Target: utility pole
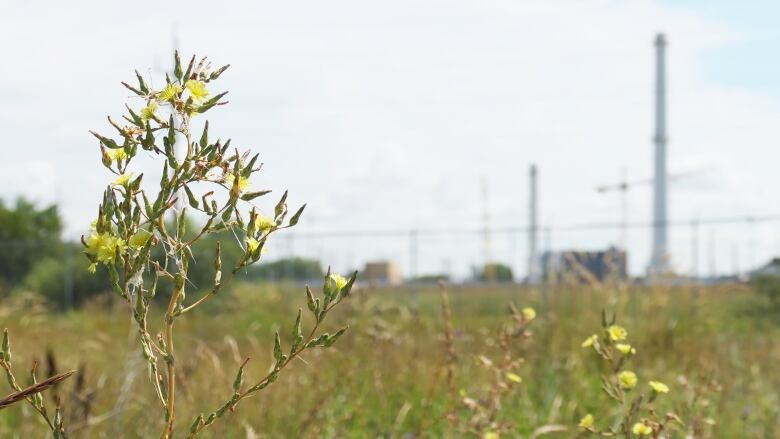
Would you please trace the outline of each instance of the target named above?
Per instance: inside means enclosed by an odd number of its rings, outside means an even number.
[[[496,268],[492,262],[491,247],[490,213],[489,208],[487,179],[484,175],[481,181],[481,191],[483,207],[483,235],[484,257],[484,262],[483,271],[486,281],[493,283],[496,279]]]
[[[538,200],[537,185],[538,171],[535,164],[531,164],[529,171],[529,226],[528,230],[529,234],[528,267],[528,271],[527,280],[529,284],[534,284],[538,282],[539,273],[538,270]]]

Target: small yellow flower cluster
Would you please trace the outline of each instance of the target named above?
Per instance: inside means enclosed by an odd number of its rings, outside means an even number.
[[[124,186],[126,187],[129,183],[132,177],[132,173],[124,173],[119,176],[119,177],[115,179],[112,183],[113,186]]]
[[[247,238],[246,241],[247,247],[247,251],[252,252],[252,253],[256,251],[260,244],[255,238]]]
[[[160,108],[156,101],[153,100],[148,103],[148,105],[141,110],[140,114],[142,121],[147,121],[155,118],[155,112]]]
[[[197,102],[202,101],[209,95],[209,91],[207,90],[204,82],[195,80],[188,80],[185,84],[186,89],[188,90],[192,99]]]
[[[638,380],[637,376],[634,372],[630,371],[622,371],[618,376],[618,380],[621,388],[627,390],[633,389],[637,384]]]
[[[578,425],[579,429],[585,430],[590,429],[594,424],[594,417],[589,413],[584,416],[580,421]]]
[[[628,333],[626,329],[620,326],[616,325],[611,325],[607,330],[609,336],[612,341],[621,341],[627,339]]]
[[[105,264],[115,263],[117,252],[121,254],[125,251],[127,247],[125,241],[107,232],[101,233],[94,232],[86,241],[87,247],[86,252],[96,258],[98,262]]]
[[[633,425],[632,430],[633,434],[640,436],[643,436],[652,434],[653,430],[652,428],[643,422],[638,422]]]
[[[593,346],[597,343],[598,339],[598,335],[594,334],[593,334],[582,342],[581,347],[585,348]]]
[[[119,148],[117,149],[112,149],[108,150],[107,154],[111,160],[117,162],[115,161],[123,160],[127,158],[127,154],[124,148]]]
[[[518,375],[514,373],[510,372],[509,371],[506,375],[506,377],[508,380],[518,384],[522,382],[522,378]]]
[[[536,311],[531,307],[525,307],[521,311],[525,320],[529,321],[535,319],[536,317]]]
[[[652,389],[653,392],[658,393],[668,393],[669,391],[669,387],[665,384],[661,382],[657,381],[649,381],[649,384]]]
[[[245,191],[251,184],[248,178],[239,175],[238,180],[238,192],[241,193]],[[226,173],[224,176],[225,183],[231,187],[235,184],[236,179],[232,173]]]
[[[259,213],[255,218],[255,228],[265,233],[274,228],[276,224],[274,220]]]
[[[331,274],[330,277],[331,280],[334,284],[337,290],[339,290],[343,289],[346,285],[348,281],[346,278],[338,274]]]
[[[617,343],[615,346],[617,350],[621,352],[624,355],[631,355],[636,354],[636,349],[629,344],[625,343]]]
[[[168,83],[158,94],[157,97],[160,100],[164,102],[171,101],[179,95],[183,90],[181,86],[177,84]]]

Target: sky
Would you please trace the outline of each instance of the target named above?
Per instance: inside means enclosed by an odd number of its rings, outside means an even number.
[[[5,59],[0,74],[0,152],[0,199],[26,197],[42,204],[59,203],[69,239],[87,230],[110,174],[100,166],[98,146],[87,130],[110,132],[105,116],[120,117],[124,104],[141,107],[118,82],[132,79],[136,68],[157,86],[170,66],[172,47],[232,66],[215,87],[229,92],[230,104],[208,114],[211,133],[258,152],[265,166],[252,187],[290,190],[291,204],[309,203],[298,229],[270,247],[270,257],[298,254],[316,257],[342,271],[371,260],[394,259],[408,275],[413,266],[408,235],[314,238],[306,234],[332,231],[470,229],[491,228],[525,227],[528,223],[528,166],[539,166],[540,222],[552,231],[541,236],[542,249],[599,249],[620,241],[620,230],[562,230],[572,224],[615,223],[621,219],[618,193],[598,194],[596,186],[617,183],[624,171],[631,180],[652,177],[654,34],[664,32],[668,38],[669,173],[684,175],[670,182],[669,216],[672,221],[778,214],[780,90],[780,62],[773,54],[780,43],[780,32],[775,25],[780,12],[777,2],[606,0],[367,1],[353,0],[280,2],[250,1],[132,2],[28,2],[6,1],[0,20],[0,48]],[[482,233],[463,235],[419,235],[417,273],[449,271],[461,276],[486,259],[505,261],[524,275],[528,243],[525,234],[489,234],[487,248]],[[696,268],[702,274],[747,270],[780,252],[780,222],[700,227]],[[675,269],[692,270],[694,241],[689,226],[670,229],[670,252]],[[650,253],[650,229],[630,229],[626,242],[632,273],[644,272]],[[650,221],[652,194],[648,185],[628,191],[629,222]],[[154,179],[158,166],[138,169]]]

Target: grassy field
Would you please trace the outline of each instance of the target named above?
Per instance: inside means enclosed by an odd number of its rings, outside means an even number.
[[[631,365],[642,381],[660,379],[672,388],[655,403],[660,412],[675,411],[687,425],[673,437],[766,438],[780,438],[780,317],[769,310],[766,302],[747,288],[735,285],[702,288],[698,292],[687,288],[638,289],[598,286],[541,290],[518,287],[449,287],[456,353],[455,392],[449,391],[438,373],[446,361],[439,291],[434,287],[413,291],[389,289],[359,291],[329,317],[331,331],[346,322],[351,328],[333,349],[313,351],[284,371],[279,380],[213,426],[202,436],[229,438],[273,437],[404,438],[465,436],[444,417],[449,399],[455,398],[458,418],[467,418],[468,409],[459,404],[463,394],[479,395],[492,378],[475,360],[479,354],[492,359],[499,355],[494,332],[508,320],[508,302],[537,309],[530,336],[517,351],[525,360],[517,369],[524,382],[511,388],[503,400],[498,418],[513,425],[513,431],[500,437],[533,437],[540,427],[557,425],[569,427],[566,432],[553,432],[540,437],[575,437],[578,419],[591,412],[603,427],[619,415],[600,389],[600,363],[592,352],[579,346],[586,337],[600,330],[601,308],[616,312],[638,352]],[[128,313],[119,303],[93,303],[81,310],[56,315],[29,301],[18,299],[0,303],[0,326],[10,329],[15,368],[23,377],[33,359],[40,359],[42,373],[47,370],[46,350],[50,348],[58,371],[77,368],[85,371],[83,385],[73,378],[56,389],[65,409],[73,437],[159,437],[162,421]],[[231,385],[240,362],[250,356],[245,381],[264,375],[271,366],[273,331],[288,334],[298,307],[306,307],[302,288],[286,285],[241,285],[177,321],[179,362],[181,368],[179,429],[185,431],[198,413],[212,411],[232,393]],[[27,405],[18,404],[0,412],[0,437],[45,437],[48,430]]]

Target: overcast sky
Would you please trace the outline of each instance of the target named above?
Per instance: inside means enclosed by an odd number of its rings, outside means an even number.
[[[483,227],[482,177],[487,183],[490,224],[495,227],[527,225],[527,168],[531,162],[540,166],[540,221],[553,226],[619,221],[619,194],[597,194],[595,186],[617,182],[624,167],[632,180],[652,176],[653,37],[663,30],[668,37],[669,172],[694,173],[671,183],[670,219],[778,214],[780,112],[779,7],[769,1],[726,2],[615,0],[395,1],[338,0],[282,2],[105,2],[4,2],[0,19],[0,46],[4,59],[0,73],[0,151],[0,197],[7,200],[22,195],[42,203],[60,202],[68,236],[77,236],[88,227],[110,174],[100,166],[97,146],[88,129],[108,131],[105,115],[120,116],[124,102],[139,106],[118,83],[132,78],[136,67],[158,85],[169,64],[175,37],[183,54],[207,55],[217,64],[232,63],[217,88],[230,91],[230,105],[209,113],[212,133],[259,152],[265,167],[252,186],[290,191],[292,203],[310,203],[298,231]],[[699,271],[744,269],[780,251],[780,223],[702,228]],[[312,255],[343,270],[369,259],[395,259],[409,272],[408,241],[405,237],[306,240],[302,237],[271,247],[278,256],[291,251]],[[420,237],[420,272],[449,270],[463,274],[486,257],[481,236]],[[618,240],[619,230],[554,232],[542,242],[556,248],[602,248]],[[525,271],[526,237],[492,235],[490,255]],[[628,238],[632,271],[641,273],[649,258],[649,230],[635,229]],[[690,269],[691,236],[687,227],[670,230],[674,265],[682,271]],[[652,195],[648,186],[629,191],[630,221],[650,221]],[[155,169],[138,169],[154,177]]]

